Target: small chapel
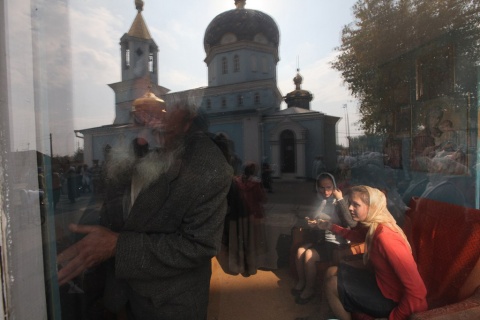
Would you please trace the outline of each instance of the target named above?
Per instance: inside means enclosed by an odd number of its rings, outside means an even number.
[[[84,159],[87,164],[102,163],[105,159],[105,150],[134,139],[138,132],[133,122],[132,111],[133,102],[148,91],[168,102],[169,95],[181,94],[194,97],[201,112],[207,116],[211,133],[223,135],[231,141],[233,152],[242,163],[253,162],[259,166],[267,162],[273,170],[272,177],[283,179],[289,178],[300,179],[314,178],[313,164],[316,157],[322,156],[328,170],[334,170],[336,163],[336,126],[340,118],[309,109],[313,96],[309,91],[302,89],[303,79],[298,68],[293,80],[292,91],[283,96],[277,86],[277,68],[280,38],[279,29],[272,17],[261,11],[246,8],[246,0],[235,0],[235,8],[219,14],[207,26],[204,37],[205,62],[208,69],[208,86],[177,92],[172,92],[158,83],[158,46],[152,38],[142,15],[143,1],[135,0],[137,13],[129,31],[120,38],[122,81],[109,84],[115,95],[115,121],[111,124],[94,128],[75,130],[78,137],[81,133],[84,140]],[[280,109],[283,101],[288,105],[285,109]]]

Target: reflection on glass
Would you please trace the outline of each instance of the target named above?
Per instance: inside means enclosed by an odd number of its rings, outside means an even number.
[[[15,317],[28,319],[40,314],[63,319],[105,319],[116,314],[141,317],[171,300],[183,305],[174,315],[192,311],[189,303],[196,299],[202,307],[192,319],[208,312],[208,319],[265,319],[278,311],[267,306],[283,306],[277,318],[293,319],[304,315],[325,319],[342,315],[335,308],[333,315],[326,306],[325,275],[334,276],[330,267],[369,247],[370,243],[338,240],[327,222],[350,228],[357,227],[343,218],[352,218],[352,186],[365,185],[380,191],[369,193],[382,198],[389,213],[380,224],[403,227],[427,292],[426,300],[432,310],[468,298],[478,286],[480,181],[478,177],[478,77],[480,8],[473,1],[375,1],[365,0],[328,4],[307,0],[298,5],[280,2],[273,6],[253,0],[214,5],[196,0],[162,5],[153,1],[85,2],[21,0],[2,4],[0,48],[6,53],[0,65],[1,76],[2,226],[2,249],[6,310],[15,310]],[[92,238],[92,230],[104,233],[95,249],[107,248],[105,239],[130,237],[137,246],[118,245],[117,263],[110,260],[112,252],[73,271],[73,265],[87,261],[86,256],[77,259],[81,244]],[[201,222],[179,212],[204,212],[200,198],[218,199],[217,223],[207,233],[209,218]],[[203,274],[187,288],[189,299],[180,297],[175,279],[189,279],[196,271]],[[188,142],[201,131],[205,148],[194,154]],[[190,173],[192,181],[203,177],[202,183],[181,185],[174,171]],[[109,281],[118,285],[116,301],[102,298]],[[206,169],[183,171],[188,162],[201,163]],[[170,182],[167,189],[151,187],[164,178]],[[393,309],[404,302],[395,291]],[[137,210],[152,214],[135,221]],[[124,309],[125,296],[136,302]],[[442,247],[448,259],[442,259],[436,247]],[[326,171],[332,178],[317,180]],[[95,226],[87,230],[71,224]],[[185,240],[190,251],[179,247]],[[121,260],[134,268],[122,268]],[[173,199],[177,212],[168,206]],[[431,271],[431,265],[446,267]],[[211,264],[213,276],[206,276]]]

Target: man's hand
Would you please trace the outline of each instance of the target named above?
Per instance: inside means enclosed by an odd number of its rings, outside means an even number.
[[[65,250],[57,256],[57,263],[62,267],[58,272],[58,277],[59,285],[62,285],[76,277],[89,268],[99,264],[109,258],[114,256],[118,237],[118,233],[115,233],[106,228],[99,226],[92,226],[72,224],[68,228],[73,232],[87,235],[85,237]]]

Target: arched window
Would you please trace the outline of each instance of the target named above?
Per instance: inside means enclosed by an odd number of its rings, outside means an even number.
[[[291,173],[295,172],[296,168],[296,154],[295,135],[293,131],[289,130],[284,130],[280,135],[280,141],[281,163],[281,173]]]
[[[254,104],[256,105],[260,104],[260,96],[258,92],[257,91],[254,95]]]
[[[227,104],[226,98],[222,98],[221,101],[221,106],[222,108],[226,108]]]
[[[239,72],[240,70],[240,60],[238,55],[235,55],[233,60],[234,68],[234,72]]]
[[[127,47],[125,51],[125,68],[127,68],[127,70],[130,66],[130,50],[127,45]]]
[[[227,74],[228,72],[228,62],[226,57],[223,57],[222,60],[222,74]]]
[[[153,73],[154,71],[154,56],[152,52],[150,52],[149,55],[149,72]]]
[[[243,106],[244,100],[243,95],[238,95],[237,99],[238,105],[239,107]]]

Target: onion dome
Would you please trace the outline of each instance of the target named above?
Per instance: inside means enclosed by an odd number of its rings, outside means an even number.
[[[297,70],[297,75],[295,76],[293,80],[296,87],[296,90],[301,90],[301,85],[303,81],[303,77],[298,73],[299,70]]]
[[[293,79],[296,89],[285,96],[284,100],[287,104],[288,108],[292,107],[296,107],[305,109],[310,110],[310,102],[313,98],[313,95],[309,91],[301,89],[301,85],[303,81],[303,77],[299,74],[299,69],[297,69],[297,75]]]
[[[143,0],[135,0],[135,5],[138,12],[144,11],[143,10],[144,3]]]
[[[245,0],[235,0],[236,8],[222,13],[216,16],[207,27],[204,38],[204,47],[207,54],[210,49],[215,46],[232,42],[246,40],[272,46],[278,49],[279,43],[279,30],[274,20],[268,15],[260,11],[251,9],[245,9]]]
[[[138,113],[143,112],[154,113],[152,114],[158,113],[165,112],[166,108],[166,105],[164,101],[156,96],[155,94],[151,92],[150,87],[147,92],[141,97],[136,99],[133,101],[132,110],[133,113]]]

